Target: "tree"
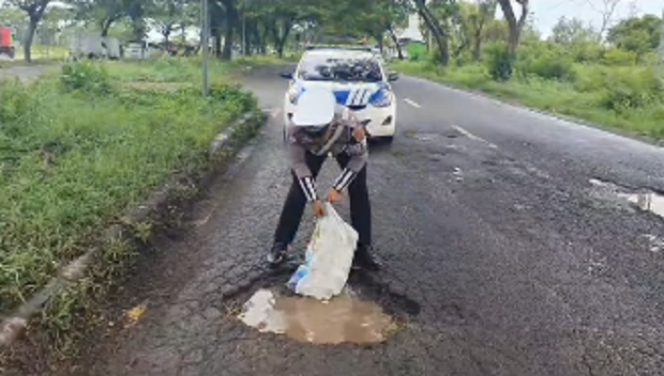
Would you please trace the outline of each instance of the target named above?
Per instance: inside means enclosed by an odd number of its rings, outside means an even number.
[[[497,7],[497,0],[478,0],[477,12],[470,17],[470,23],[473,33],[474,43],[473,54],[473,58],[477,63],[481,58],[482,45],[484,37],[485,27],[490,21],[494,20]]]
[[[130,0],[66,0],[71,5],[75,7],[76,17],[80,20],[88,22],[94,22],[100,30],[102,38],[108,36],[111,26],[124,17],[125,17],[128,4]]]
[[[283,56],[286,43],[296,25],[305,25],[315,21],[321,27],[321,20],[325,18],[327,27],[334,27],[334,11],[338,11],[348,6],[349,1],[325,2],[320,2],[313,0],[306,1],[280,0],[272,0],[268,2],[261,0],[244,0],[241,4],[241,11],[246,22],[247,18],[254,31],[250,32],[259,43],[264,44],[267,40],[271,40],[279,56]],[[351,19],[347,20],[349,25],[353,23]],[[349,30],[354,27],[348,26]]]
[[[588,2],[594,10],[600,14],[602,18],[599,31],[598,32],[600,40],[603,40],[605,33],[610,26],[617,6],[621,0],[602,0],[602,8],[595,7],[591,1]]]
[[[157,9],[156,2],[163,2],[165,0],[144,0],[138,1],[126,0],[123,4],[123,8],[124,12],[131,22],[132,34],[132,39],[136,41],[143,41],[148,31],[147,18],[155,14]]]
[[[226,16],[225,19],[225,25],[224,44],[221,58],[224,60],[230,60],[232,57],[232,51],[234,43],[235,30],[240,26],[240,21],[238,9],[238,0],[220,0],[224,7]]]
[[[284,48],[288,37],[293,29],[294,24],[298,21],[300,15],[298,13],[296,9],[287,6],[284,6],[277,1],[274,1],[270,4],[275,8],[272,8],[273,12],[269,18],[271,19],[266,26],[269,34],[271,35],[276,50],[279,57],[283,57]]]
[[[488,24],[495,19],[495,14],[497,7],[497,0],[478,0],[474,3],[468,2],[458,3],[459,8],[452,20],[456,26],[459,42],[458,40],[454,55],[457,56],[468,48],[472,47],[472,55],[474,61],[479,61],[481,57],[482,44],[485,37],[485,29]]]
[[[598,34],[595,31],[591,26],[576,18],[569,19],[565,17],[561,17],[553,28],[552,33],[551,40],[555,43],[567,46],[575,45],[597,41]]]
[[[226,16],[224,7],[223,7],[222,3],[215,1],[210,1],[209,8],[209,16],[210,18],[209,23],[210,31],[210,35],[213,39],[214,44],[212,49],[214,54],[220,59],[222,55],[222,35],[224,31],[225,20]],[[208,43],[210,41],[205,41]]]
[[[24,11],[28,17],[28,26],[25,35],[25,40],[23,41],[24,53],[24,57],[27,62],[31,62],[32,60],[31,51],[35,32],[49,5],[50,0],[9,0],[8,3]]]
[[[38,28],[37,28],[35,36],[39,42],[37,43],[44,45],[54,45],[59,43],[60,37],[64,28],[71,26],[73,19],[73,15],[70,9],[59,7],[52,7],[43,17]]]
[[[449,44],[452,51],[451,55],[456,59],[469,48],[472,42],[472,34],[470,30],[469,15],[470,8],[475,4],[470,3],[460,2],[452,4],[439,5],[432,9],[437,18],[442,21],[449,40]]]
[[[422,18],[430,35],[434,40],[438,49],[437,58],[440,63],[445,66],[449,65],[450,56],[449,49],[449,35],[439,21],[434,15],[432,11],[426,3],[426,0],[414,0],[418,15]],[[455,2],[452,0],[447,1],[434,1],[432,5],[447,5]]]
[[[4,3],[0,8],[0,25],[19,29],[27,25],[27,18],[24,12],[18,8],[14,7],[7,3]]]
[[[652,15],[646,15],[642,17],[623,20],[613,27],[608,30],[607,41],[618,48],[636,53],[640,57],[648,52],[657,48],[659,44],[662,21],[659,17]]]
[[[168,44],[171,34],[178,29],[182,29],[182,25],[190,25],[192,22],[192,8],[195,8],[186,0],[161,0],[154,3],[153,17],[154,26],[164,38],[164,42]]]
[[[529,9],[529,0],[514,0],[521,8],[521,12],[518,18],[517,18],[512,5],[512,0],[497,0],[500,6],[506,21],[507,21],[509,33],[508,42],[508,50],[509,56],[512,61],[516,60],[516,55],[520,40],[522,31],[527,21]]]

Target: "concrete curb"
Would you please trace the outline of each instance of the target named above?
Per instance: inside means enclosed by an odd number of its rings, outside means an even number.
[[[56,296],[66,288],[76,284],[99,259],[99,255],[106,245],[126,239],[130,236],[131,231],[126,230],[132,226],[146,220],[161,207],[183,187],[184,176],[175,176],[159,189],[152,194],[144,203],[128,210],[123,217],[121,223],[111,225],[101,234],[102,241],[93,248],[61,268],[55,277],[11,314],[3,319],[0,325],[0,347],[11,347],[26,329],[31,318],[41,311],[42,307],[52,298]],[[215,165],[220,158],[227,158],[236,153],[244,142],[253,137],[266,120],[266,114],[258,110],[253,112],[246,113],[236,120],[233,125],[220,134],[212,141],[209,151],[209,160],[211,167],[204,172],[201,182],[209,181],[219,172]]]

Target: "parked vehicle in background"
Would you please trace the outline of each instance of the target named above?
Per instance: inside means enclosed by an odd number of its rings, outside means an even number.
[[[117,38],[109,37],[102,37],[96,34],[75,34],[72,38],[70,46],[70,56],[76,60],[84,58],[93,59],[108,59],[115,60],[121,58],[120,43]]]
[[[396,98],[390,83],[398,79],[398,74],[394,72],[386,72],[383,65],[370,50],[354,48],[332,47],[307,48],[294,72],[283,72],[281,76],[289,80],[289,86],[284,96],[283,108],[284,138],[292,116],[297,106],[298,99],[301,93],[311,87],[326,87],[333,91],[339,104],[346,106],[356,114],[361,121],[369,121],[366,128],[369,137],[391,141],[396,133]]]
[[[165,51],[162,47],[156,44],[143,41],[133,41],[128,43],[125,47],[124,52],[124,58],[128,59],[137,60],[141,60],[150,58],[150,57],[164,53]]]
[[[117,38],[107,37],[103,40],[102,46],[106,48],[106,58],[113,60],[120,59],[122,55],[121,46],[120,42]]]
[[[124,57],[127,59],[140,60],[144,59],[146,54],[145,52],[146,48],[144,44],[140,43],[128,43],[124,50]]]
[[[10,58],[10,59],[14,59],[15,55],[15,48],[13,42],[13,36],[12,29],[8,27],[0,27],[0,55],[6,56]]]

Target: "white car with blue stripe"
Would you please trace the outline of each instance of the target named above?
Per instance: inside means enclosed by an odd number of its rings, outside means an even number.
[[[307,50],[302,57],[294,73],[282,73],[281,76],[290,80],[289,87],[284,98],[284,133],[297,106],[297,100],[301,93],[311,87],[327,87],[333,91],[339,103],[353,110],[361,121],[369,120],[366,130],[370,138],[380,138],[391,141],[396,132],[396,98],[389,82],[399,79],[396,73],[386,74],[384,67],[374,56],[371,52],[329,48]]]

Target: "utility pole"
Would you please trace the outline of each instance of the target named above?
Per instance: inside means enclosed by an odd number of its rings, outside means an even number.
[[[246,56],[247,51],[246,50],[247,43],[246,42],[246,18],[243,10],[242,12],[242,49],[241,49],[243,58],[245,56]]]
[[[210,39],[209,21],[208,0],[201,0],[201,31],[202,65],[202,72],[203,96],[207,97],[209,94],[209,37]]]

